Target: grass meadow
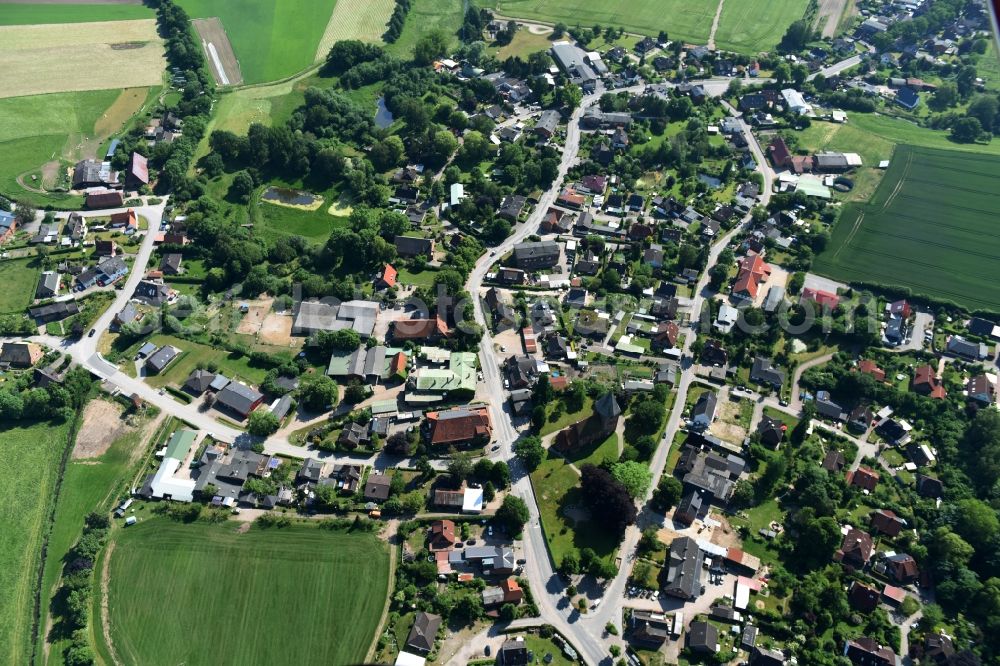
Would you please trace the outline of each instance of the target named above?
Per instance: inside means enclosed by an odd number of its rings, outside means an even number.
[[[40,269],[32,265],[33,258],[0,261],[0,283],[3,287],[0,291],[0,313],[21,312],[31,304],[40,274]]]
[[[544,461],[531,475],[531,479],[539,509],[542,528],[552,558],[557,567],[568,553],[575,552],[578,556],[580,549],[591,547],[599,557],[611,561],[615,556],[619,542],[615,536],[592,526],[586,521],[577,521],[567,515],[567,510],[582,509],[583,501],[579,475],[562,456],[550,451]],[[609,438],[588,450],[578,452],[568,460],[578,466],[586,464],[599,464],[607,457],[618,459],[618,442],[616,434],[612,434]]]
[[[387,50],[401,57],[409,58],[417,41],[428,32],[434,30],[441,30],[450,40],[452,47],[458,44],[458,32],[463,22],[463,0],[413,0],[402,33],[396,42],[386,46]]]
[[[388,21],[395,7],[395,0],[338,0],[334,8],[329,22],[317,48],[316,59],[323,60],[331,47],[336,41],[347,39],[356,39],[367,42],[380,43]]]
[[[335,0],[180,0],[179,4],[194,18],[220,17],[238,59],[246,85],[286,78],[312,65],[316,61],[317,48],[330,20]]]
[[[261,223],[258,231],[266,237],[299,235],[314,243],[325,243],[333,229],[347,224],[347,218],[331,215],[326,211],[333,202],[326,198],[323,204],[318,210],[310,211],[264,202],[260,203]]]
[[[158,346],[171,345],[185,352],[167,367],[163,373],[149,376],[146,382],[155,387],[171,386],[180,387],[190,374],[199,364],[203,366],[211,361],[218,366],[218,371],[231,379],[240,379],[256,385],[263,381],[267,369],[252,366],[248,356],[240,356],[204,345],[164,334],[155,334],[148,339]],[[125,362],[132,363],[131,354]]]
[[[995,212],[1000,204],[1000,193],[995,186],[1000,167],[999,157],[900,145],[884,178],[868,204],[846,204],[835,227],[827,250],[816,258],[814,271],[840,280],[904,286],[919,294],[950,301],[974,309],[1000,310],[1000,284],[996,280],[1000,250],[1000,235],[994,226]]]
[[[136,429],[124,433],[113,441],[107,451],[95,458],[75,459],[68,461],[56,505],[54,522],[50,533],[42,582],[43,604],[51,601],[55,586],[61,575],[65,556],[82,534],[83,522],[87,514],[96,510],[111,510],[119,492],[125,489],[128,480],[126,476],[134,457],[143,447],[144,429]],[[63,636],[57,623],[51,632],[53,638],[50,658],[61,655],[68,642],[68,636]],[[43,612],[48,612],[48,606],[43,606]]]
[[[362,663],[378,625],[388,587],[389,555],[387,546],[371,534],[327,530],[315,525],[296,524],[285,528],[251,528],[243,534],[235,520],[218,525],[205,522],[182,524],[155,517],[118,532],[110,555],[109,600],[110,632],[115,652],[123,663],[150,666],[237,664],[339,664]]]
[[[45,422],[24,427],[0,426],[0,522],[3,526],[0,541],[0,588],[4,591],[0,598],[0,663],[22,664],[30,662],[32,622],[38,570],[60,463],[68,442],[70,424],[50,425]]]
[[[809,0],[740,0],[736,2],[725,2],[715,38],[717,48],[743,53],[754,53],[771,50],[778,44],[790,24],[804,16]]]
[[[154,18],[155,14],[151,8],[138,4],[65,4],[4,3],[0,16],[0,25],[55,24],[144,19]]]

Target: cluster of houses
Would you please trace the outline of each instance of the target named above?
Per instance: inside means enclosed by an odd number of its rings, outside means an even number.
[[[99,162],[95,160],[82,160],[74,166],[70,189],[84,194],[87,207],[91,209],[114,208],[123,206],[126,191],[136,191],[150,184],[147,157],[137,153],[132,153],[123,174],[112,169],[109,154],[106,160]]]

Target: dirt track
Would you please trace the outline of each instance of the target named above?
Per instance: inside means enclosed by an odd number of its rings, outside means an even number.
[[[215,79],[218,85],[237,85],[242,84],[243,80],[238,61],[221,20],[217,17],[207,19],[196,19],[191,21],[200,38]]]

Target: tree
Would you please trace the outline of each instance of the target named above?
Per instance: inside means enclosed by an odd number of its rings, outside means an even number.
[[[581,467],[581,483],[584,501],[595,523],[621,537],[627,526],[634,523],[637,515],[635,504],[624,485],[613,477],[607,470],[588,464]]]
[[[508,622],[513,621],[517,616],[517,608],[514,604],[508,603],[502,605],[499,612],[500,621]]]
[[[534,471],[538,467],[545,457],[545,450],[542,444],[540,437],[534,435],[531,435],[520,438],[514,445],[514,453],[522,462],[529,471]]]
[[[723,285],[728,277],[728,268],[720,263],[718,263],[709,270],[710,280],[709,285],[713,290],[718,291]]]
[[[367,385],[354,381],[345,388],[344,402],[348,404],[356,404],[366,399],[370,393]]]
[[[576,552],[568,552],[563,558],[559,566],[559,571],[567,576],[579,573],[580,567],[580,562]]]
[[[518,496],[511,494],[505,496],[500,508],[496,511],[495,520],[504,527],[509,534],[514,535],[520,534],[524,526],[530,518],[530,513],[526,503]]]
[[[648,466],[643,463],[631,461],[614,464],[612,470],[612,476],[625,487],[631,497],[637,499],[644,497],[652,481],[652,474]]]
[[[957,142],[964,143],[971,143],[977,141],[984,131],[978,118],[971,117],[957,119],[952,126],[951,133],[951,138]]]
[[[310,411],[319,412],[334,408],[339,400],[339,387],[330,377],[320,374],[315,374],[302,378],[299,390],[299,398],[303,405]]]
[[[988,132],[992,132],[996,126],[998,111],[998,101],[995,96],[987,95],[977,95],[970,103],[967,109],[967,116],[978,119],[984,131]]]
[[[466,481],[472,476],[473,468],[473,464],[470,456],[466,453],[457,453],[449,463],[447,468],[448,472],[456,482],[460,483]]]
[[[927,104],[935,111],[943,111],[954,106],[958,103],[959,99],[957,87],[954,82],[946,81],[941,83]]]
[[[633,414],[630,421],[640,432],[648,434],[657,432],[663,422],[665,414],[665,406],[652,399],[646,399],[633,408]]]
[[[243,203],[248,203],[255,187],[253,178],[248,171],[243,170],[236,173],[229,190],[229,195],[237,201]]]
[[[397,135],[392,135],[372,146],[369,156],[373,164],[378,171],[385,171],[398,165],[405,155],[405,148],[401,139]]]
[[[423,66],[430,65],[433,61],[441,57],[447,53],[448,47],[448,39],[444,32],[440,30],[432,30],[419,39],[415,45],[413,51],[413,58],[416,65]]]
[[[797,51],[802,49],[811,38],[812,31],[808,22],[804,20],[798,20],[790,24],[780,43],[780,48],[786,51]]]
[[[261,409],[258,409],[251,413],[248,422],[248,432],[252,435],[260,437],[265,437],[276,432],[281,423],[276,415],[269,411]]]
[[[658,511],[664,513],[677,504],[681,498],[683,490],[683,486],[677,478],[667,475],[662,476],[654,493],[652,501],[653,507]]]
[[[797,560],[806,568],[815,568],[823,566],[829,562],[835,550],[840,543],[842,538],[839,526],[834,518],[828,516],[819,518],[807,518],[805,524],[801,526],[799,537],[795,542],[795,552]],[[800,513],[811,513],[811,509],[803,509]]]
[[[733,508],[745,508],[751,506],[755,496],[753,484],[745,479],[741,479],[736,484],[730,501]]]

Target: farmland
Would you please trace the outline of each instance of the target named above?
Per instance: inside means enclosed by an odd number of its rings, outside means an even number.
[[[33,265],[34,259],[0,260],[0,284],[5,285],[0,291],[0,313],[11,312],[21,312],[30,304],[36,288],[40,270]]]
[[[393,11],[395,4],[392,0],[338,0],[331,16],[325,32],[318,45],[316,55],[317,60],[324,59],[331,46],[337,41],[347,39],[356,39],[368,42],[378,43],[386,29],[386,25]]]
[[[742,0],[737,2],[725,2],[715,38],[717,48],[744,53],[755,53],[772,49],[781,39],[790,24],[804,15],[808,4],[807,0],[767,0],[763,2]]]
[[[312,65],[316,58],[317,47],[327,27],[335,0],[181,0],[179,4],[194,18],[220,18],[236,54],[245,84],[253,84],[286,78]]]
[[[328,530],[312,525],[297,524],[284,528],[252,528],[242,534],[235,522],[182,524],[151,517],[118,533],[109,552],[109,582],[110,632],[115,652],[124,663],[156,665],[237,663],[242,664],[334,664],[361,663],[377,628],[388,584],[388,548],[371,534]]]
[[[5,592],[0,597],[0,662],[11,664],[29,663],[35,589],[42,545],[47,528],[51,503],[61,459],[66,446],[70,427],[68,423],[52,426],[40,423],[25,427],[3,426],[0,430],[0,451],[0,521],[3,525],[3,537],[0,541],[0,585]]]
[[[74,23],[144,19],[154,18],[153,10],[140,4],[58,4],[4,3],[0,16],[0,25],[20,25]]]
[[[995,184],[1000,165],[998,157],[899,145],[889,169],[870,203],[845,205],[826,251],[817,257],[813,268],[819,273],[840,280],[906,286],[915,293],[954,302],[967,307],[1000,310],[1000,285],[996,280],[1000,250],[1000,234],[993,223],[1000,200]]]
[[[139,87],[160,84],[166,66],[163,43],[157,34],[155,20],[140,20],[44,25],[0,26],[0,98],[49,93]],[[99,62],[102,66],[82,67],[66,67],[70,63]]]

